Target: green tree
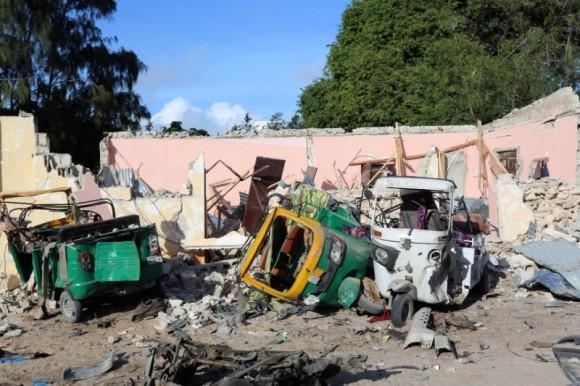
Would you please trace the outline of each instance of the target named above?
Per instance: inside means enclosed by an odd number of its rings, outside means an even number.
[[[291,118],[292,119],[288,122],[287,127],[289,129],[301,129],[304,127],[304,123],[303,118],[300,112],[296,112]]]
[[[165,127],[164,125],[161,129],[162,132],[165,133],[181,132],[185,130],[183,129],[182,125],[182,122],[180,121],[172,121],[169,126]]]
[[[284,120],[283,119],[283,113],[279,112],[273,113],[270,119],[266,124],[266,128],[270,130],[281,130],[286,128],[286,124]]]
[[[210,136],[209,132],[207,130],[203,129],[193,128],[191,128],[187,131],[189,131],[189,135],[196,136]]]
[[[477,119],[487,122],[564,86],[572,86],[576,91],[580,91],[580,0],[354,0],[344,12],[336,40],[330,47],[324,75],[303,90],[299,103],[306,127],[353,127],[386,125],[398,121],[408,124],[453,124],[473,122]]]
[[[251,131],[255,128],[254,127],[252,123],[252,118],[249,113],[246,113],[242,122],[237,124],[235,124],[225,133],[230,133],[240,131]]]
[[[104,36],[96,24],[98,20],[111,17],[116,9],[116,0],[0,0],[0,106],[2,114],[14,114],[21,110],[33,113],[37,120],[39,129],[48,133],[53,151],[70,153],[75,161],[91,167],[96,167],[98,162],[98,144],[105,132],[123,130],[137,131],[142,120],[147,119],[150,115],[133,89],[139,75],[145,68],[134,52],[123,48],[113,49],[116,38]]]

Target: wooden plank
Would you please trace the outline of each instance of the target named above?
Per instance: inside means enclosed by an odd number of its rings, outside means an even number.
[[[481,120],[477,120],[478,136],[477,142],[478,156],[478,187],[482,196],[484,195],[483,179],[485,164],[485,156],[483,146],[483,129]]]
[[[378,177],[384,170],[387,166],[392,165],[392,162],[385,162],[381,167],[370,179],[368,185],[371,185]]]
[[[62,192],[68,195],[73,191],[70,187],[58,187],[60,188],[55,188],[43,190],[29,191],[24,192],[4,193],[0,193],[0,199],[12,198],[27,197],[31,197],[41,195],[54,193],[58,193]]]
[[[396,122],[395,127],[395,167],[397,176],[405,176],[404,158],[404,154],[403,156],[404,151],[402,141],[399,124],[400,123]]]
[[[509,174],[509,173],[505,168],[502,163],[498,160],[494,153],[490,150],[485,142],[483,142],[482,147],[483,150],[489,155],[492,162],[491,165],[491,169],[493,173],[497,176],[503,174]]]
[[[447,177],[447,163],[446,154],[438,149],[437,148],[438,166],[438,170],[439,178],[443,178],[446,179]]]
[[[391,165],[395,164],[395,159],[394,157],[390,157],[388,158],[383,158],[373,159],[354,161],[350,163],[349,162],[349,166],[357,166],[371,164],[383,164],[387,163]]]
[[[448,153],[456,151],[465,148],[475,145],[477,142],[477,140],[471,140],[460,144],[451,146],[440,150],[443,153]],[[420,154],[408,156],[405,157],[406,160],[415,160],[424,158],[428,153],[422,153],[424,154]]]

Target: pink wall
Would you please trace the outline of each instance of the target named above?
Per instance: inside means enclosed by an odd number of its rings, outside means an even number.
[[[255,157],[260,156],[285,159],[286,163],[284,175],[287,182],[302,178],[302,172],[307,166],[306,137],[202,138],[179,139],[141,138],[108,138],[109,164],[118,168],[130,167],[154,189],[164,188],[173,191],[181,190],[186,181],[188,165],[200,153],[204,152],[207,168],[220,159],[229,164],[240,174],[253,168]],[[553,126],[539,122],[497,129],[486,133],[485,140],[491,150],[518,147],[521,164],[519,178],[527,179],[532,158],[550,156],[549,167],[551,175],[575,184],[576,153],[577,141],[576,137],[578,120],[575,115],[554,120]],[[393,156],[395,147],[392,135],[343,135],[339,136],[315,136],[312,143],[314,157],[318,172],[315,183],[319,186],[325,180],[336,181],[335,169],[344,169],[360,149],[362,155],[378,158]],[[441,149],[475,139],[477,134],[473,132],[454,133],[403,134],[403,143],[407,156],[428,152],[433,145]],[[465,195],[471,197],[480,197],[477,185],[478,156],[475,147],[463,149],[467,159],[468,171],[465,182]],[[208,184],[234,177],[227,169],[219,165],[207,175]],[[345,177],[349,183],[360,182],[360,167],[349,167]],[[237,191],[248,191],[249,181],[244,181],[228,197],[233,203],[237,203]],[[414,175],[420,161],[409,161],[408,175]],[[488,186],[492,186],[493,177],[487,161]],[[493,192],[488,188],[484,194],[494,201]]]

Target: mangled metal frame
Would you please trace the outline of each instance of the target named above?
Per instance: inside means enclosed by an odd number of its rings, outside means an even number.
[[[317,359],[312,359],[303,351],[237,350],[225,345],[206,344],[194,341],[180,329],[173,333],[177,339],[176,343],[162,343],[150,350],[145,362],[145,386],[151,386],[173,382],[181,384],[199,384],[218,381],[235,384],[252,384],[267,385],[290,384],[314,384],[338,374],[342,370],[350,371],[361,368],[366,359],[366,355],[325,355]]]

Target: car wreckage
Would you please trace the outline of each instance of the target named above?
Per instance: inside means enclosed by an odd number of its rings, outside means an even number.
[[[364,196],[372,201],[371,218],[371,251],[375,282],[391,313],[391,320],[395,326],[401,326],[413,316],[414,301],[430,304],[461,304],[472,290],[489,291],[490,279],[488,268],[489,256],[484,245],[485,233],[489,233],[487,225],[479,214],[470,214],[463,197],[455,197],[455,185],[453,181],[442,179],[418,177],[384,177],[377,180],[372,190],[365,190]]]
[[[77,322],[81,319],[82,303],[87,299],[103,295],[128,293],[152,286],[162,273],[162,261],[155,225],[140,226],[139,216],[133,215],[115,218],[115,208],[110,200],[103,199],[76,203],[69,187],[56,189],[0,195],[0,224],[7,237],[9,251],[14,261],[22,283],[33,280],[41,300],[40,305],[43,310],[46,299],[59,300],[60,309],[63,319],[68,322]],[[50,194],[66,194],[66,203],[58,204],[24,203],[21,199]],[[30,227],[39,211],[55,213],[56,219]],[[113,218],[106,220],[93,208],[109,204]]]
[[[316,385],[327,384],[326,380],[342,371],[353,372],[362,370],[367,359],[367,355],[339,355],[328,352],[317,358],[312,358],[303,351],[237,350],[225,345],[214,345],[193,341],[186,333],[178,329],[172,333],[178,342],[174,343],[162,342],[157,346],[151,349],[146,359],[144,384],[148,386],[174,384],[195,385],[207,384],[218,385]]]
[[[370,255],[370,245],[368,237],[368,230],[361,227],[356,209],[350,205],[336,200],[328,193],[305,184],[301,184],[294,188],[289,201],[287,199],[284,207],[276,207],[268,213],[247,250],[239,266],[238,275],[244,283],[275,298],[290,302],[304,301],[311,304],[348,308],[358,301],[361,291],[361,280],[367,271]]]

